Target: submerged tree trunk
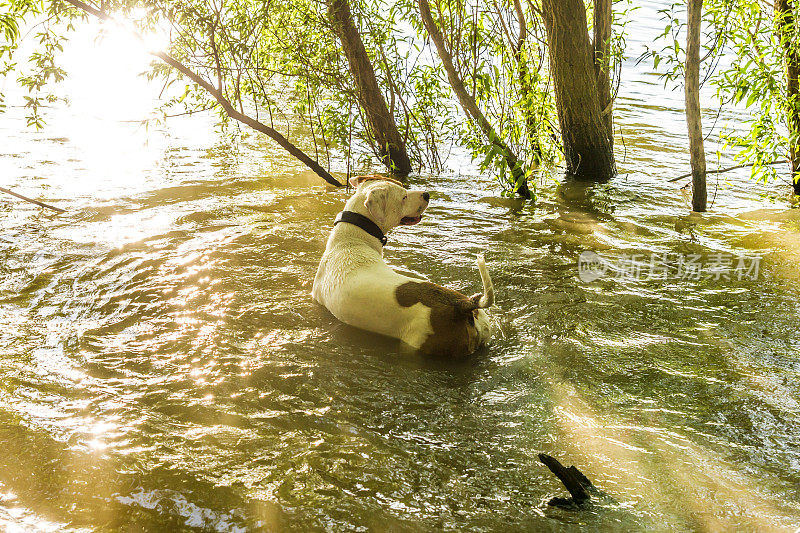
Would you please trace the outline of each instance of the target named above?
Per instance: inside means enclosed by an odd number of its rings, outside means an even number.
[[[686,51],[685,82],[685,94],[686,114],[690,147],[690,157],[693,186],[692,207],[695,212],[706,212],[707,197],[706,186],[706,168],[700,110],[699,95],[700,34],[701,30],[702,0],[688,0],[687,46]]]
[[[613,123],[610,68],[610,44],[612,21],[612,0],[594,0],[593,27],[594,62],[597,81],[598,95],[601,110],[602,118],[606,128],[606,133],[613,147]]]
[[[549,45],[550,66],[553,78],[559,120],[568,172],[578,179],[589,181],[606,181],[615,175],[613,149],[608,127],[603,119],[594,60],[594,48],[589,38],[585,7],[582,0],[543,0],[543,17]]]
[[[433,41],[448,78],[450,84],[462,108],[484,134],[491,145],[500,152],[516,184],[518,195],[531,199],[531,193],[527,186],[527,174],[524,163],[516,155],[497,133],[481,111],[474,97],[468,92],[455,67],[451,53],[448,49],[443,35],[433,19],[428,0],[418,0],[418,6],[424,27]]]
[[[793,0],[775,0],[775,8],[777,29],[781,45],[784,51],[787,77],[786,95],[788,103],[787,110],[787,120],[790,136],[789,159],[791,174],[793,178],[793,189],[795,194],[800,194],[800,150],[798,146],[800,133],[800,59],[795,43],[798,33],[793,10],[794,4]]]
[[[378,84],[375,72],[353,18],[348,0],[327,0],[328,14],[333,28],[341,42],[356,88],[360,105],[363,110],[370,133],[377,144],[382,162],[395,174],[405,177],[411,170],[411,165],[404,141],[398,129],[393,115],[388,108],[383,94]]]

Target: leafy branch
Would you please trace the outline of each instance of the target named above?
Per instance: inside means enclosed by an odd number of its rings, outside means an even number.
[[[217,69],[218,79],[216,86],[169,54],[159,51],[150,51],[148,52],[188,78],[211,95],[229,117],[265,134],[290,154],[308,167],[330,184],[339,187],[344,186],[316,161],[309,156],[275,129],[244,113],[242,106],[237,109],[225,95],[221,75],[221,70]],[[79,0],[64,0],[68,3],[102,20],[111,22],[124,27],[106,12]],[[130,30],[139,41],[145,42],[140,33]],[[219,65],[219,52],[214,48],[214,59]]]

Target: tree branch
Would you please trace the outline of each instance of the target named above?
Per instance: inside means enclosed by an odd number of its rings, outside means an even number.
[[[265,134],[331,185],[342,187],[344,186],[316,161],[310,157],[276,130],[235,109],[231,102],[224,95],[221,88],[216,88],[201,76],[190,69],[179,61],[164,52],[148,51],[152,55],[157,57],[204,89],[218,102],[229,117]],[[69,4],[101,19],[119,24],[114,18],[107,13],[80,0],[64,0]],[[131,33],[143,42],[142,36],[131,29]]]
[[[47,204],[12,191],[4,187],[0,187],[0,192],[3,192],[39,206],[53,210],[59,213],[63,213],[67,211],[66,210]]]
[[[418,7],[424,27],[433,41],[452,88],[459,102],[466,113],[473,120],[488,139],[489,143],[499,150],[517,185],[517,193],[521,196],[530,199],[531,195],[526,182],[526,172],[523,164],[496,132],[480,109],[473,95],[468,92],[454,65],[453,57],[446,45],[444,36],[431,15],[431,10],[428,0],[418,0]]]
[[[562,465],[558,460],[551,456],[543,453],[539,453],[538,458],[562,483],[571,495],[569,499],[557,497],[550,500],[548,505],[566,508],[579,508],[583,505],[591,502],[593,498],[601,495],[601,493],[583,473],[573,465],[567,468]]]

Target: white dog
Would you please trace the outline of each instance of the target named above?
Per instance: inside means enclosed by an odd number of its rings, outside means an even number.
[[[383,246],[386,241],[385,234],[397,225],[417,225],[429,202],[428,192],[406,190],[399,182],[379,176],[362,176],[350,180],[356,191],[346,204],[344,211],[338,215],[331,232],[313,284],[312,297],[341,321],[359,328],[396,338],[427,354],[455,357],[467,356],[485,343],[492,334],[485,309],[491,306],[494,300],[493,286],[482,256],[478,257],[477,263],[483,285],[483,293],[468,297],[453,290],[398,274],[389,268],[383,259]]]

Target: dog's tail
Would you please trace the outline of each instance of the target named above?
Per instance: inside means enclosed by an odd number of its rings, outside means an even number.
[[[478,308],[487,308],[493,305],[494,301],[494,289],[485,261],[483,254],[477,254],[477,265],[483,285],[483,293],[480,297],[477,303]]]

